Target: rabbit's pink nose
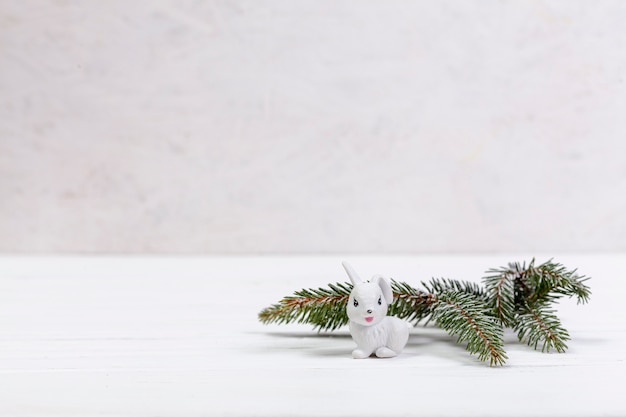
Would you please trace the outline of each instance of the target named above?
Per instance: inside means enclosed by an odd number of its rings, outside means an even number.
[[[368,314],[371,314],[372,312],[371,308],[370,310],[369,308],[367,311]]]

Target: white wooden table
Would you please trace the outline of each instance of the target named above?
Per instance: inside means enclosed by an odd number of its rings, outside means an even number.
[[[0,257],[0,416],[30,416],[331,416],[467,415],[484,416],[626,416],[626,255],[557,255],[554,259],[591,277],[591,303],[577,306],[574,300],[564,299],[559,308],[560,317],[572,336],[567,354],[543,354],[517,342],[514,334],[506,334],[507,365],[496,369],[477,361],[440,329],[416,327],[402,356],[391,359],[353,360],[350,353],[354,345],[345,328],[332,334],[318,334],[305,325],[265,326],[257,322],[258,311],[297,289],[346,280],[339,261],[347,258],[363,276],[380,273],[415,284],[436,276],[479,281],[486,269],[531,258],[525,255],[449,256],[398,257],[362,256],[189,258],[185,257]]]

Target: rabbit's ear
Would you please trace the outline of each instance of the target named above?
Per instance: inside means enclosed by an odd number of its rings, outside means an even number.
[[[363,282],[351,266],[350,264],[344,261],[343,263],[342,261],[342,265],[347,273],[353,285]]]
[[[388,305],[393,302],[393,292],[390,284],[386,278],[381,275],[374,275],[371,281],[377,283],[380,287],[382,291],[384,297]]]

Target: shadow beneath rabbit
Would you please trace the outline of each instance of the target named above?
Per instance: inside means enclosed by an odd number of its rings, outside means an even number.
[[[264,334],[274,337],[295,338],[351,338],[350,333],[342,331],[340,332],[319,332],[311,331],[313,332],[300,331],[296,332],[293,331],[289,332],[265,332]]]
[[[325,357],[343,357],[350,355],[351,335],[346,331],[324,332],[308,331],[273,331],[269,332],[250,332],[256,334],[262,334],[270,339],[283,339],[283,341],[272,343],[272,347],[267,350],[273,352],[279,351],[290,352],[301,352],[308,356]],[[336,343],[331,342],[334,339]]]
[[[391,359],[438,358],[464,365],[481,367],[486,365],[467,352],[464,345],[456,343],[456,338],[451,336],[441,329],[434,326],[418,326],[412,328],[407,344],[401,354]],[[347,330],[329,332],[285,331],[264,332],[264,334],[272,338],[290,339],[292,342],[285,344],[281,344],[280,350],[292,352],[301,352],[302,355],[312,357],[331,357],[352,359],[351,354],[355,347],[352,337]],[[336,339],[337,345],[329,346],[330,339]],[[368,359],[383,360],[388,358],[378,358],[373,356]]]

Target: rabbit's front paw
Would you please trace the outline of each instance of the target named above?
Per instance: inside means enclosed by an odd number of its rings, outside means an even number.
[[[368,353],[360,349],[354,349],[352,353],[353,358],[358,359],[368,358],[370,355],[370,353]]]
[[[397,356],[396,352],[386,347],[382,347],[376,350],[376,356],[380,358],[388,358]]]

